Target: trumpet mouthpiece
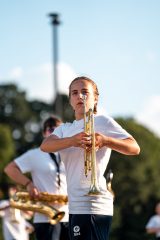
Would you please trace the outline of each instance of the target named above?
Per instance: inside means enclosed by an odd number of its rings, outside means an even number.
[[[84,93],[82,96],[83,100],[86,100],[87,97]]]

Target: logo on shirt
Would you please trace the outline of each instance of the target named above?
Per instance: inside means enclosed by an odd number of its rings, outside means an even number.
[[[74,236],[76,236],[80,235],[80,227],[76,225],[76,226],[73,227]]]

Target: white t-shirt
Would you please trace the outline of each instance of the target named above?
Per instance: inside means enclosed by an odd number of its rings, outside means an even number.
[[[71,148],[64,149],[60,151],[61,158],[65,165],[67,181],[68,192],[69,202],[69,214],[94,214],[109,215],[113,215],[113,197],[111,193],[106,189],[106,181],[103,175],[108,163],[111,153],[111,149],[104,147],[100,149],[96,152],[97,166],[97,176],[98,182],[102,195],[94,196],[85,196],[89,191],[91,179],[90,174],[86,177],[84,173],[84,149],[77,147],[69,147]],[[130,135],[116,122],[112,118],[103,116],[98,114],[95,118],[95,131],[111,137],[122,139],[128,138]],[[82,119],[78,121],[75,120],[73,123],[67,123],[63,124],[55,129],[53,133],[60,138],[70,137],[76,134],[84,131],[84,120]]]
[[[146,226],[146,229],[155,228],[160,228],[160,215],[155,215],[151,217],[148,222]],[[156,233],[156,237],[160,237],[160,231]]]
[[[20,169],[23,173],[31,172],[32,179],[34,184],[40,192],[47,192],[51,194],[66,195],[67,195],[67,190],[66,181],[65,170],[64,165],[62,161],[60,161],[60,179],[61,183],[59,188],[58,184],[57,173],[57,169],[56,165],[52,159],[51,158],[49,154],[41,151],[40,148],[35,148],[37,149],[30,150],[23,154],[19,157],[14,160],[16,164]],[[36,223],[45,222],[49,222],[49,219],[45,214],[35,213],[34,216],[34,222]],[[65,211],[65,215],[61,221],[64,222],[68,222],[68,205],[59,206],[56,204],[55,208],[61,211]]]
[[[14,240],[12,239],[21,240],[29,240],[29,235],[26,229],[26,227],[31,227],[31,224],[25,220],[25,219],[21,213],[21,211],[17,209],[13,209],[9,207],[7,206],[9,206],[9,200],[1,200],[0,203],[0,208],[3,208],[8,207],[8,208],[4,209],[0,211],[0,214],[2,218],[2,223],[4,240]],[[15,220],[17,221],[14,221]]]

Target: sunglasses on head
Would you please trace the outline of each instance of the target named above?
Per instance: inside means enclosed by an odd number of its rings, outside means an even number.
[[[47,127],[46,130],[47,131],[51,133],[54,131],[55,127]]]

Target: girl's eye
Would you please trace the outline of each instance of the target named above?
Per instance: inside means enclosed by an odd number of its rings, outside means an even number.
[[[78,93],[76,92],[72,92],[72,95],[76,95]]]
[[[84,95],[87,95],[88,93],[88,91],[82,91],[83,96]]]

